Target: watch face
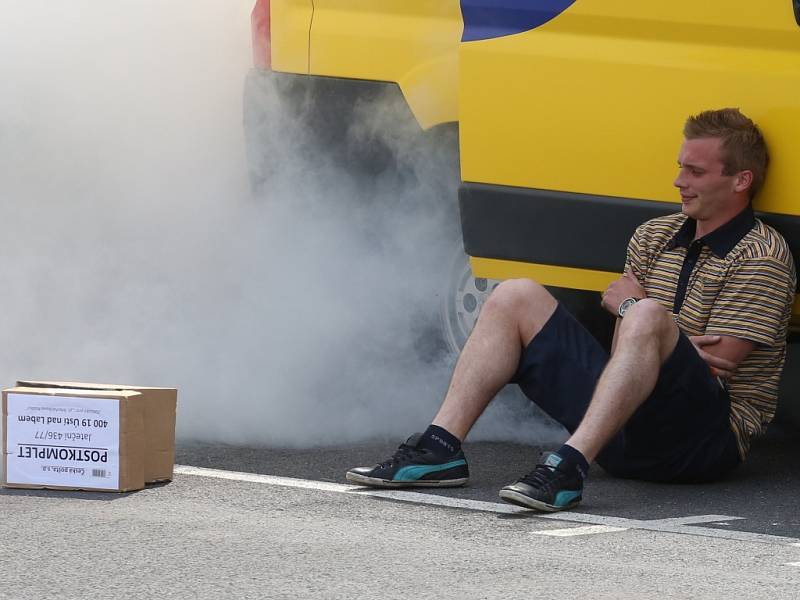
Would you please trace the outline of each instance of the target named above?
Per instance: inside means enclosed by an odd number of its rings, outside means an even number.
[[[620,306],[618,310],[619,316],[623,317],[625,313],[632,305],[636,303],[637,300],[633,298],[628,298],[623,301]]]

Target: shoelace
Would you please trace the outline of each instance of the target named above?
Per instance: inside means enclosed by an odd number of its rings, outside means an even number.
[[[413,454],[416,448],[402,443],[400,446],[391,458],[379,464],[380,468],[387,468],[394,464],[400,464],[408,460]]]
[[[533,471],[522,477],[519,481],[536,488],[545,488],[560,480],[564,476],[554,467],[543,464],[537,464]]]

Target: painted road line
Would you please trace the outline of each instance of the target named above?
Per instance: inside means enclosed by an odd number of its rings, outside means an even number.
[[[741,517],[723,515],[699,515],[697,516],[693,516],[661,519],[657,521],[664,525],[685,525],[707,523],[723,524],[722,522],[733,520],[737,520],[744,519]]]
[[[470,510],[502,514],[531,514],[530,510],[508,504],[503,504],[476,500],[455,498],[403,490],[385,490],[359,487],[355,493],[361,496],[365,496],[389,499],[397,501]]]
[[[277,476],[228,471],[190,466],[175,465],[175,473],[191,475],[288,487],[319,490],[340,493],[354,493],[358,495],[382,498],[405,502],[504,514],[531,513],[523,508],[509,505],[465,499],[452,498],[410,491],[390,489],[374,489],[361,486],[324,482]]]
[[[603,525],[591,525],[587,526],[581,526],[569,528],[537,531],[532,534],[560,537],[570,537],[575,536],[600,534],[624,531],[629,530],[626,528],[615,527]]]
[[[749,542],[785,545],[798,542],[797,538],[739,531],[727,529],[714,529],[683,524],[674,524],[672,519],[641,520],[566,512],[549,514],[537,515],[539,518],[589,523],[601,524],[625,528],[691,535]],[[692,520],[696,522],[706,521],[703,515],[688,517],[683,517],[679,520]],[[720,519],[721,515],[710,515],[712,522]],[[741,519],[737,517],[725,516],[724,520]]]
[[[800,562],[791,562],[789,563],[785,563],[786,566],[800,567]]]
[[[182,465],[175,465],[174,472],[179,474],[200,476],[237,481],[251,482],[277,486],[319,490],[340,493],[361,490],[361,486],[348,485],[295,478],[284,477],[242,472],[229,471]]]
[[[701,527],[691,524],[734,520],[740,518],[726,515],[701,515],[667,519],[641,520],[574,512],[541,513],[503,503],[497,503],[448,497],[435,494],[392,489],[381,489],[285,477],[176,465],[174,472],[180,474],[295,488],[315,490],[387,499],[402,502],[478,511],[499,514],[527,516],[532,519],[545,519],[629,529],[635,529],[760,543],[784,545],[800,545],[800,539],[774,535]]]

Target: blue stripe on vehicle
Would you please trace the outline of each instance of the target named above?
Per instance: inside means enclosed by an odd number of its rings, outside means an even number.
[[[558,16],[573,4],[576,0],[461,0],[461,8],[464,25],[462,41],[470,41],[490,39],[514,34],[530,30],[540,26]]]
[[[397,481],[415,481],[420,479],[426,475],[438,471],[443,471],[467,464],[464,458],[444,464],[436,465],[412,465],[401,468],[395,474],[392,480]]]

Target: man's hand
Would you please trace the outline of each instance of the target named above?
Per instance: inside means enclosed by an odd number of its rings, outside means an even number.
[[[710,353],[703,350],[704,347],[713,346],[719,344],[723,337],[719,335],[701,335],[699,336],[688,336],[701,358],[708,364],[713,376],[717,376],[725,379],[732,378],[738,363]]]
[[[610,284],[602,296],[602,306],[612,314],[618,317],[618,310],[622,301],[631,297],[639,299],[645,298],[646,294],[644,289],[633,275],[626,273]]]

